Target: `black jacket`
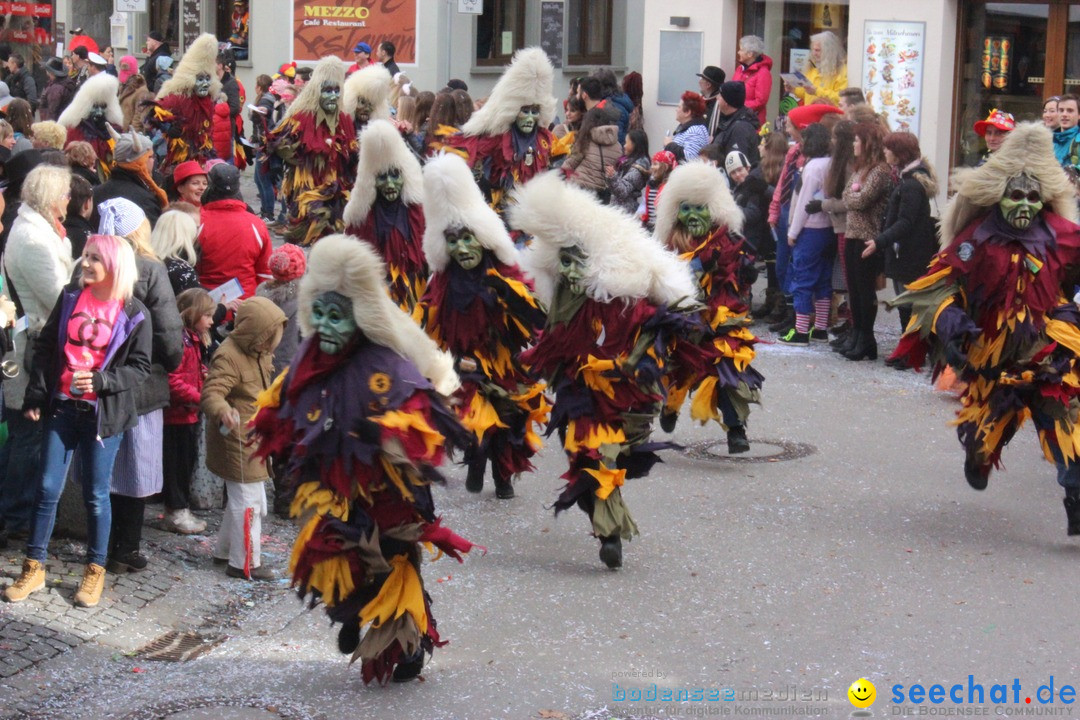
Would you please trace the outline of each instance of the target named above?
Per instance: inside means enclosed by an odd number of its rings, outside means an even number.
[[[106,200],[118,197],[123,197],[137,204],[144,212],[153,227],[162,213],[157,195],[148,188],[137,175],[124,168],[114,166],[109,180],[94,188],[94,198],[95,212],[92,221],[96,223],[97,219],[96,207]]]
[[[146,307],[152,328],[152,365],[149,377],[135,391],[135,403],[138,414],[142,415],[168,406],[170,399],[168,380],[168,373],[180,366],[183,353],[183,323],[178,311],[174,294],[165,264],[136,255],[138,275],[133,295]]]
[[[757,257],[762,259],[771,258],[775,253],[775,242],[768,221],[768,212],[774,188],[766,182],[759,168],[754,168],[742,183],[733,189],[734,200],[743,212],[744,218],[743,234],[748,244],[752,246]]]
[[[718,145],[722,150],[721,158],[725,158],[731,152],[735,150],[741,151],[746,155],[752,166],[756,167],[760,160],[758,128],[759,124],[757,114],[744,106],[728,116],[720,115],[717,121],[717,129],[711,145]]]
[[[134,389],[144,382],[150,370],[152,334],[145,306],[133,297],[123,305],[123,321],[119,318],[113,333],[123,331],[126,335],[103,369],[94,373],[94,391],[97,395],[97,416],[98,434],[103,438],[112,437],[135,426],[137,421]],[[66,286],[35,343],[28,387],[25,395],[23,410],[40,409],[44,418],[55,402],[53,395],[60,377],[63,351],[61,339],[66,332],[66,326],[82,288],[77,281]]]
[[[25,66],[8,77],[6,82],[9,86],[10,94],[14,97],[26,100],[31,104],[32,108],[36,111],[38,104],[38,95],[36,81]]]
[[[158,70],[156,64],[158,58],[164,56],[171,56],[172,52],[171,49],[167,43],[162,43],[154,52],[150,54],[144,62],[140,70],[141,73],[146,80],[148,88],[153,88],[158,75]]]
[[[902,173],[900,182],[893,191],[889,199],[882,231],[875,240],[878,251],[884,251],[885,275],[902,283],[909,283],[923,275],[931,258],[938,249],[936,225],[930,211],[930,197],[937,193],[937,185],[928,168],[921,164]]]
[[[239,85],[235,77],[226,70],[221,78],[222,91],[226,96],[230,114],[230,118],[233,119],[240,114],[243,108],[241,103]]]
[[[91,224],[90,220],[77,214],[73,214],[68,216],[63,223],[67,236],[71,243],[73,259],[78,260],[81,256],[89,235],[96,234],[98,228]]]

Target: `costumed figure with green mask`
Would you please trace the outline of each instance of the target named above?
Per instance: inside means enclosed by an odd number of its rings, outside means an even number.
[[[546,421],[549,407],[544,395],[544,384],[533,379],[520,362],[519,354],[534,342],[545,321],[545,313],[533,295],[532,282],[520,270],[518,252],[498,215],[488,206],[461,157],[445,153],[428,162],[423,169],[426,220],[424,251],[433,275],[414,316],[436,342],[455,357],[462,385],[456,396],[456,408],[463,424],[476,435],[477,445],[465,450],[467,470],[466,490],[481,492],[488,462],[491,466],[496,496],[502,500],[514,497],[513,480],[521,473],[534,469],[530,459],[542,447],[537,427]]]
[[[978,168],[956,170],[950,184],[957,192],[943,214],[941,229],[943,250],[932,259],[925,275],[911,283],[892,304],[910,306],[913,315],[892,357],[918,369],[928,359],[936,376],[949,364],[966,384],[955,423],[965,453],[964,474],[971,488],[985,490],[992,467],[999,467],[1003,448],[1028,419],[1034,423],[1045,458],[1056,466],[1058,483],[1064,488],[1068,535],[1080,535],[1080,363],[1080,313],[1073,297],[1080,268],[1080,230],[1073,188],[1054,156],[1050,131],[1040,124],[1024,123],[1008,134],[1002,146]]]
[[[100,73],[84,81],[71,102],[58,118],[59,124],[65,127],[67,132],[65,147],[74,141],[87,141],[94,149],[98,159],[98,172],[103,179],[109,179],[112,169],[116,135],[123,122],[123,113],[118,100],[119,84],[116,78],[106,73]]]
[[[659,459],[655,451],[671,447],[668,443],[649,443],[651,424],[664,402],[661,380],[675,336],[688,331],[689,317],[674,307],[693,298],[697,292],[688,266],[650,237],[635,219],[614,207],[603,205],[590,191],[564,183],[558,173],[549,172],[516,191],[508,212],[511,227],[533,236],[522,262],[535,280],[538,298],[548,306],[547,323],[536,344],[520,356],[523,363],[546,381],[555,398],[547,433],[559,430],[569,462],[565,487],[553,505],[558,513],[576,504],[590,516],[593,535],[600,540],[600,559],[611,569],[622,565],[622,542],[639,533],[621,492],[625,480],[645,476]]]
[[[666,432],[673,432],[681,406],[692,392],[691,417],[703,424],[715,419],[726,429],[729,454],[749,451],[746,429],[750,403],[759,403],[763,376],[752,367],[757,339],[748,329],[748,291],[755,273],[741,234],[743,217],[717,167],[697,161],[675,168],[657,202],[656,238],[687,261],[697,281],[697,297],[705,306],[699,314],[705,330],[678,343],[666,382],[669,394],[659,423]]]
[[[420,673],[425,654],[442,644],[421,575],[422,550],[425,544],[459,560],[475,546],[444,527],[435,512],[431,484],[442,480],[438,470],[449,450],[467,444],[470,438],[444,400],[461,387],[450,357],[388,298],[382,263],[368,244],[346,235],[331,235],[320,240],[311,252],[298,294],[298,320],[304,337],[291,365],[258,399],[253,426],[259,454],[283,465],[296,492],[290,511],[301,527],[293,548],[290,570],[299,595],[323,604],[332,623],[341,623],[338,639],[339,649],[361,663],[363,681],[410,680]]]
[[[411,313],[426,287],[428,272],[422,246],[425,226],[422,170],[419,162],[391,122],[379,119],[371,121],[361,134],[357,176],[361,181],[354,189],[344,210],[345,231],[372,244],[385,263],[388,271],[387,282],[391,297],[406,312]]]
[[[491,207],[501,215],[505,210],[509,192],[517,185],[524,183],[550,167],[553,137],[548,128],[554,116],[556,101],[553,95],[553,68],[545,52],[538,47],[519,50],[493,89],[483,107],[476,111],[462,127],[461,133],[449,137],[447,142],[450,147],[464,153],[473,172]]]
[[[163,84],[147,114],[145,122],[148,127],[160,131],[166,138],[166,155],[158,170],[166,177],[171,178],[176,165],[194,159],[202,164],[216,157],[212,135],[215,101],[221,91],[221,84],[216,73],[216,60],[218,53],[218,41],[214,35],[207,33],[198,37],[181,58],[172,77]]]
[[[282,159],[286,171],[280,188],[288,206],[286,241],[309,247],[323,236],[341,232],[345,226],[342,217],[354,179],[353,171],[357,156],[357,139],[352,117],[340,109],[344,69],[337,57],[324,57],[316,66],[309,80],[289,107],[280,123],[267,136],[268,149]]]
[[[389,99],[391,92],[392,78],[388,70],[380,63],[368,65],[353,73],[345,80],[343,94],[343,109],[353,120],[356,132],[361,134],[370,121],[377,120],[391,121],[392,115]]]

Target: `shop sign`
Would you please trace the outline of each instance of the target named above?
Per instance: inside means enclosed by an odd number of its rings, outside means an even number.
[[[863,58],[863,87],[869,104],[879,113],[883,115],[894,130],[918,134],[922,110],[922,95],[925,42],[925,22],[866,21],[864,25]]]
[[[45,3],[5,2],[0,2],[0,14],[18,17],[28,17],[47,18],[53,16],[53,9],[51,4]]]
[[[390,40],[396,47],[395,61],[403,65],[417,63],[418,0],[293,0],[293,60],[301,62],[314,62],[325,56],[333,55],[348,59],[356,43],[363,41],[374,47],[381,41]]]

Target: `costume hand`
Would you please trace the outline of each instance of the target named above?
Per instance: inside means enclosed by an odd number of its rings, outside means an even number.
[[[876,252],[877,248],[876,243],[872,240],[867,240],[865,247],[861,254],[861,258],[865,259],[868,258]]]
[[[805,206],[805,210],[807,214],[814,214],[818,213],[822,211],[822,200],[814,200],[808,201]]]

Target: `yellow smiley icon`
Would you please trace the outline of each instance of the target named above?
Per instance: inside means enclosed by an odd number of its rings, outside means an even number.
[[[857,708],[866,708],[873,704],[876,697],[876,689],[874,685],[864,678],[861,678],[850,685],[848,692],[848,697],[853,706]]]

